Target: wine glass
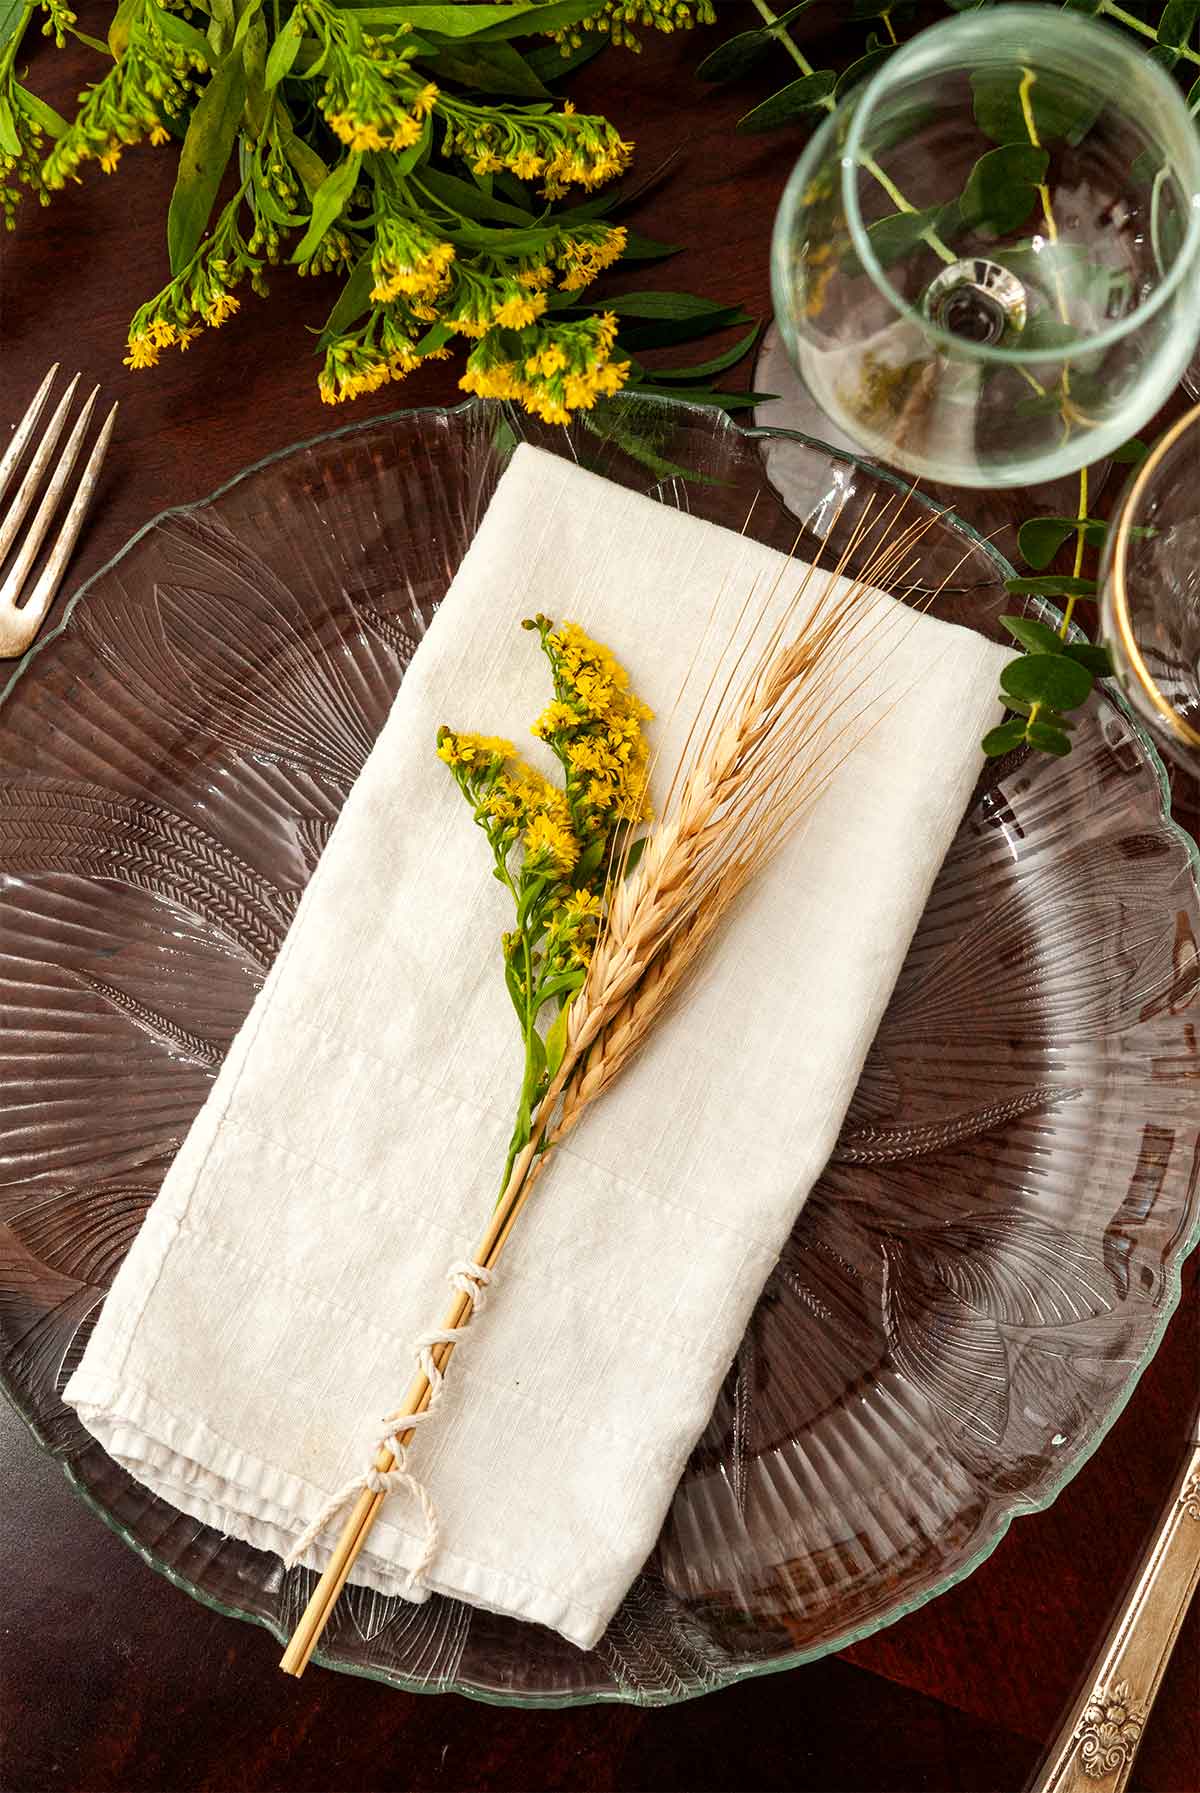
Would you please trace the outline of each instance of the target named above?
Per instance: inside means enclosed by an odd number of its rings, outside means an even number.
[[[823,122],[789,179],[773,230],[772,282],[776,319],[789,353],[823,412],[862,450],[924,478],[993,489],[1055,479],[1106,455],[1156,412],[1179,380],[1200,335],[1200,139],[1177,87],[1157,64],[1113,29],[1072,13],[1009,5],[955,18],[925,31],[892,54],[871,79]]]
[[[1184,416],[1158,442],[1130,479],[1109,531],[1101,574],[1102,631],[1117,675],[1129,699],[1174,761],[1200,774],[1200,485],[1195,474],[1200,463],[1200,409],[1199,405]]]

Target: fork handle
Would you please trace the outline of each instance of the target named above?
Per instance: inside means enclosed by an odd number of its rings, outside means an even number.
[[[1200,1580],[1200,1444],[1196,1445],[1173,1488],[1156,1533],[1140,1565],[1127,1598],[1111,1626],[1095,1668],[1054,1741],[1032,1793],[1121,1793],[1128,1781],[1137,1748],[1190,1601]]]

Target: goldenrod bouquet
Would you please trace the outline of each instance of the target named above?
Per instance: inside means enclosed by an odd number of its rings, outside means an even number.
[[[712,18],[710,1],[516,0],[375,6],[319,0],[119,0],[105,43],[80,32],[67,0],[15,0],[0,19],[0,197],[10,222],[23,183],[45,201],[90,162],[111,174],[131,144],[181,144],[166,233],[171,278],[133,315],[126,362],[143,369],[233,316],[247,289],[264,294],[270,266],[289,260],[301,274],[341,274],[344,282],[319,340],[321,397],[332,404],[372,391],[465,342],[464,391],[516,400],[547,423],[559,423],[628,383],[648,383],[631,352],[748,321],[739,310],[683,294],[633,293],[599,311],[578,296],[616,260],[651,259],[672,252],[610,220],[614,197],[593,195],[627,169],[633,149],[612,122],[555,100],[549,85],[610,37],[628,44],[632,17],[664,29]],[[35,20],[61,45],[72,34],[109,62],[68,122],[17,78],[17,50]],[[687,396],[734,406],[752,399],[709,391],[711,378],[748,349],[750,338],[701,369]]]

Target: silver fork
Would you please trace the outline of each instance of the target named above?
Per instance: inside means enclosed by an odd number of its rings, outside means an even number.
[[[57,405],[6,514],[0,517],[0,570],[21,537],[15,558],[0,587],[0,659],[21,655],[33,641],[63,577],[95,488],[111,437],[118,405],[113,405],[101,429],[44,566],[30,592],[24,593],[25,584],[67,489],[98,397],[99,387],[94,388],[74,424],[31,523],[22,536],[22,528],[65,427],[80,376],[74,376]],[[0,501],[4,496],[38,424],[60,366],[56,363],[48,372],[0,460]]]

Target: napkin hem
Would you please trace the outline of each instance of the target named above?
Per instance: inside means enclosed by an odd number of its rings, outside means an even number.
[[[255,1548],[284,1557],[305,1523],[303,1513],[320,1505],[322,1491],[292,1471],[283,1471],[217,1435],[208,1423],[193,1415],[171,1413],[147,1391],[118,1380],[76,1372],[72,1397],[83,1423],[108,1453],[139,1484],[180,1511]],[[607,1627],[607,1614],[579,1599],[443,1546],[435,1569],[414,1595],[403,1572],[418,1555],[424,1539],[391,1515],[376,1522],[375,1538],[385,1548],[364,1550],[355,1567],[354,1582],[384,1595],[423,1605],[431,1593],[469,1601],[500,1616],[549,1626],[582,1649],[591,1649]],[[300,1559],[304,1567],[319,1573],[330,1559],[329,1547],[317,1544]]]

